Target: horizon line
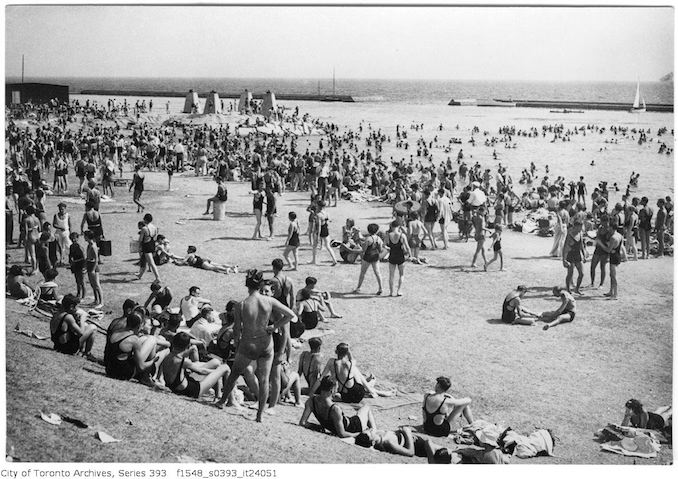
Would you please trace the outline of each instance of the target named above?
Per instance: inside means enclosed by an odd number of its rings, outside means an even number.
[[[204,77],[186,76],[84,76],[62,75],[33,75],[26,77],[24,74],[24,83],[31,83],[25,79],[57,79],[62,78],[88,80],[110,80],[115,79],[128,80],[149,79],[198,80],[265,80],[274,81],[278,80],[311,81],[320,81],[324,80],[331,81],[332,77],[238,77],[208,76]],[[511,78],[499,79],[477,78],[462,79],[442,78],[407,78],[343,77],[336,80],[361,81],[427,81],[492,82],[501,81],[514,82],[548,83],[588,82],[597,83],[622,83],[639,81],[637,77],[630,79],[537,79]],[[656,79],[654,80],[641,80],[641,83],[666,83],[673,82],[673,79],[667,80]],[[6,74],[4,79],[21,79],[21,74],[11,75]],[[670,72],[663,76],[674,73]]]

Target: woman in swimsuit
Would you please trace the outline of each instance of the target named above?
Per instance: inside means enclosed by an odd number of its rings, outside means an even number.
[[[457,399],[446,393],[449,389],[451,385],[450,378],[440,376],[436,381],[435,390],[425,395],[422,407],[423,418],[424,422],[423,427],[425,433],[437,437],[442,437],[447,436],[450,432],[453,421],[462,414],[470,425],[473,421],[473,416],[470,407],[472,400],[468,398]]]
[[[172,292],[168,286],[162,287],[160,282],[155,281],[150,285],[151,293],[144,305],[144,309],[159,307],[161,312],[167,310],[173,298]]]
[[[256,219],[256,223],[254,233],[252,237],[254,239],[262,239],[261,231],[262,213],[264,201],[266,196],[263,190],[263,186],[262,182],[258,182],[257,188],[253,194],[253,211]]]
[[[300,300],[297,305],[297,313],[306,330],[314,329],[317,325],[319,321],[327,321],[322,314],[325,309],[323,305],[315,299],[312,296],[310,291],[304,288],[300,290]]]
[[[336,359],[329,359],[321,375],[323,377],[330,375],[335,379],[338,385],[338,393],[343,402],[358,403],[366,396],[373,397],[389,397],[394,394],[389,391],[385,391],[377,390],[365,377],[354,363],[347,343],[339,343],[335,349]],[[312,388],[311,393],[315,392]]]
[[[142,211],[146,208],[140,203],[140,199],[144,190],[144,181],[145,177],[143,173],[141,173],[139,165],[135,165],[135,172],[132,181],[128,190],[132,190],[134,187],[133,197],[133,201],[137,206],[137,213]]]
[[[503,264],[503,255],[501,245],[502,226],[498,224],[495,226],[495,230],[491,237],[492,241],[491,247],[487,251],[494,251],[494,257],[486,263],[484,268],[486,272],[490,264],[494,263],[498,258],[500,261],[500,271],[504,271]]]
[[[80,245],[78,241],[79,235],[77,232],[71,232],[70,237],[71,245],[70,245],[68,258],[71,271],[73,273],[77,289],[77,295],[82,301],[85,297],[84,272],[86,268],[86,264],[85,253]]]
[[[336,266],[337,261],[330,243],[329,234],[329,216],[324,208],[325,208],[326,204],[324,200],[319,200],[317,207],[317,212],[315,216],[315,220],[317,224],[315,231],[318,236],[314,235],[313,248],[313,255],[311,264],[317,264],[316,258],[319,250],[322,250],[323,246],[328,252],[332,259],[332,266]]]
[[[424,197],[425,200],[422,205],[424,208],[424,214],[425,236],[428,236],[431,242],[431,249],[437,249],[437,244],[435,240],[433,229],[435,224],[440,219],[440,214],[438,202],[432,195],[430,191],[424,190]]]
[[[396,296],[402,296],[401,290],[404,274],[405,264],[405,258],[411,254],[405,234],[401,232],[397,221],[393,221],[390,225],[386,246],[389,250],[389,278],[390,296],[393,296],[393,288],[395,271],[397,266],[399,274],[398,286],[396,292]]]
[[[25,250],[31,270],[27,275],[32,275],[37,268],[36,245],[39,241],[41,229],[41,223],[35,215],[35,208],[30,205],[25,208],[25,216],[22,222],[23,236],[25,239]]]
[[[182,259],[175,260],[174,263],[179,266],[188,265],[199,269],[203,269],[209,271],[224,273],[226,274],[238,272],[238,265],[231,265],[215,263],[209,259],[200,257],[196,254],[197,250],[195,246],[189,246],[187,250],[187,256]]]
[[[317,382],[321,377],[321,372],[322,366],[320,350],[322,343],[322,339],[318,337],[313,337],[308,340],[310,351],[303,351],[299,358],[299,363],[298,372],[299,376],[305,378],[309,388],[303,388],[302,392],[307,395]]]
[[[354,416],[346,417],[340,407],[332,401],[333,396],[336,390],[337,383],[331,376],[327,376],[317,383],[318,395],[314,396],[310,396],[305,405],[304,411],[300,420],[299,424],[304,427],[310,427],[311,425],[308,420],[312,412],[322,428],[341,438],[354,437],[367,429],[376,427],[376,423],[370,406],[364,406],[360,408]]]
[[[290,212],[288,216],[290,223],[288,227],[288,235],[285,244],[285,248],[283,256],[291,270],[296,270],[298,266],[298,250],[300,243],[299,235],[300,229],[299,224],[297,220],[297,216],[295,212]],[[294,259],[294,263],[290,262],[289,254],[292,253]]]
[[[510,292],[504,299],[502,307],[502,315],[501,320],[505,323],[510,324],[533,325],[537,321],[534,319],[528,319],[527,316],[537,317],[537,315],[522,306],[521,300],[527,291],[527,287],[523,285],[519,285],[515,290]]]
[[[23,269],[18,265],[12,265],[6,278],[6,290],[13,298],[20,299],[31,297],[33,295],[33,291],[24,275]]]
[[[573,225],[569,228],[563,249],[563,265],[567,268],[566,285],[568,292],[571,291],[574,268],[578,270],[578,276],[576,285],[574,292],[582,296],[580,289],[583,278],[583,261],[585,261],[588,255],[583,238],[583,213],[580,212],[574,215]]]
[[[625,403],[625,414],[621,426],[655,430],[662,431],[666,428],[670,428],[671,424],[665,418],[672,418],[672,410],[669,406],[655,412],[651,412],[647,411],[639,400],[635,399],[631,399]]]
[[[158,232],[158,230],[156,226],[152,224],[153,218],[151,214],[145,214],[143,220],[144,225],[139,232],[139,249],[143,256],[140,267],[139,273],[136,275],[137,279],[141,279],[148,268],[152,271],[155,277],[155,281],[160,281],[159,273],[153,257],[156,249],[156,239]]]
[[[106,375],[111,378],[122,380],[139,379],[143,384],[152,385],[151,375],[155,373],[156,364],[168,353],[168,349],[156,356],[157,340],[155,336],[147,335],[139,336],[143,322],[141,315],[134,311],[127,317],[126,325],[123,329],[111,331],[108,336],[104,352],[104,362]]]
[[[270,186],[267,186],[265,191],[266,199],[266,216],[268,224],[269,230],[269,241],[274,235],[274,226],[275,216],[277,215],[276,200],[275,195]]]
[[[81,233],[84,233],[84,227],[87,223],[88,230],[92,232],[97,243],[104,238],[103,228],[102,226],[101,217],[99,213],[95,208],[95,206],[93,202],[90,201],[85,204],[86,211],[81,222]]]
[[[169,354],[163,361],[160,369],[167,386],[175,394],[196,399],[214,389],[216,399],[220,398],[223,380],[230,372],[229,366],[221,363],[220,359],[213,359],[208,362],[193,362],[187,357],[191,348],[191,336],[185,332],[180,332],[173,337]],[[202,380],[197,380],[187,374],[188,370],[203,376]]]
[[[415,264],[421,264],[421,261],[419,257],[419,253],[423,235],[424,235],[425,227],[421,220],[418,212],[413,212],[409,214],[408,220],[408,243],[411,252],[412,260]]]
[[[70,294],[66,294],[62,300],[60,309],[54,315],[50,322],[51,338],[54,344],[54,349],[59,352],[66,354],[72,355],[80,351],[84,356],[89,356],[94,343],[94,334],[96,331],[96,327],[90,324],[80,324],[76,319],[76,311],[77,307],[80,302],[78,298]]]
[[[89,281],[93,291],[94,299],[94,308],[103,308],[103,302],[102,290],[99,278],[99,252],[95,240],[94,234],[90,229],[83,234],[87,243],[86,260],[86,267]]]
[[[361,270],[359,276],[359,280],[357,288],[352,292],[356,294],[360,293],[360,289],[364,280],[366,272],[369,266],[371,265],[378,283],[378,288],[377,295],[382,295],[382,282],[379,267],[379,262],[381,250],[382,250],[383,242],[377,234],[379,227],[376,223],[370,223],[367,228],[369,235],[362,244],[362,253]]]

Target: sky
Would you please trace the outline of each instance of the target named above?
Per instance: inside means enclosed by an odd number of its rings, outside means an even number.
[[[25,53],[26,77],[196,77],[249,78],[329,78],[334,67],[337,78],[399,79],[583,81],[654,81],[674,69],[674,8],[451,7],[309,7],[141,6],[9,6],[5,8],[5,76],[21,76],[21,55]]]

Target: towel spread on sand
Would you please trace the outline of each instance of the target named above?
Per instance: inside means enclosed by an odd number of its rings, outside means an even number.
[[[534,457],[541,453],[545,453],[550,456],[553,455],[553,439],[547,430],[540,429],[527,436],[522,435],[512,430],[508,431],[504,439],[505,447],[509,447],[514,444],[515,448],[513,454],[522,459]]]
[[[639,434],[633,437],[626,437],[620,441],[612,441],[601,444],[601,450],[607,451],[627,456],[631,456],[645,458],[653,458],[657,456],[657,454],[661,447],[657,441],[653,440],[650,436],[643,434]]]

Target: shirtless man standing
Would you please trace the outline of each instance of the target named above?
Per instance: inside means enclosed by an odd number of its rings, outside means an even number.
[[[222,398],[216,403],[217,407],[223,407],[237,380],[244,371],[251,361],[257,361],[256,375],[259,383],[257,422],[262,422],[262,415],[266,408],[269,395],[269,380],[273,359],[273,343],[272,334],[275,330],[283,327],[292,320],[297,320],[294,312],[274,298],[265,296],[259,293],[259,289],[263,281],[263,274],[256,270],[248,270],[245,284],[248,289],[249,296],[234,308],[234,336],[236,343],[236,355],[232,370],[224,386]],[[268,323],[272,316],[276,318],[272,325]]]

